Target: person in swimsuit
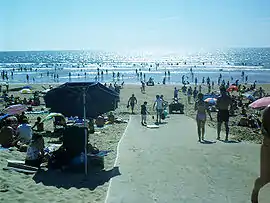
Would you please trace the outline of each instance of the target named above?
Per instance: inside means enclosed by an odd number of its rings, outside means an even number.
[[[156,124],[160,124],[161,122],[161,117],[163,110],[163,102],[162,98],[158,95],[156,95],[156,99],[153,105],[153,110],[156,109]]]
[[[263,142],[261,146],[260,159],[260,177],[258,177],[255,181],[251,197],[251,202],[254,203],[258,203],[258,198],[260,189],[267,184],[270,183],[270,104],[264,111],[262,121],[262,133],[264,137]]]
[[[133,95],[129,98],[128,103],[127,107],[128,105],[128,107],[131,106],[132,114],[134,114],[134,108],[136,103],[137,105],[137,100],[134,94],[131,94]]]
[[[226,89],[225,87],[221,87],[220,90],[220,94],[221,94],[217,99],[217,105],[216,105],[218,110],[217,117],[217,123],[218,121],[217,128],[217,139],[219,140],[220,138],[221,126],[224,121],[225,124],[226,132],[226,136],[225,141],[228,141],[229,129],[229,124],[228,126],[229,118],[229,108],[232,104],[232,100],[230,96],[227,94]]]
[[[205,128],[206,116],[206,112],[207,112],[211,120],[212,120],[211,114],[209,109],[207,103],[204,102],[203,97],[204,95],[201,93],[198,94],[198,99],[195,104],[195,111],[197,111],[196,119],[197,123],[198,137],[199,138],[198,141],[201,142],[201,140],[204,140]]]

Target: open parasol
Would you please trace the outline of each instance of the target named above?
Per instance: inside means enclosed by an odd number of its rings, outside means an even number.
[[[55,117],[61,117],[66,118],[60,113],[51,113],[45,117],[41,122],[47,121],[53,119]]]
[[[264,97],[262,98],[257,100],[250,104],[249,107],[253,108],[254,109],[262,109],[268,106],[269,104],[270,106],[270,97]]]
[[[20,104],[16,104],[18,105],[12,105],[4,109],[2,112],[6,114],[13,115],[20,114],[25,111],[27,110],[27,106]]]
[[[217,99],[215,98],[208,98],[204,100],[206,102],[210,104],[216,104]]]
[[[239,90],[237,86],[233,85],[229,86],[230,87],[226,90],[229,92],[238,91]]]

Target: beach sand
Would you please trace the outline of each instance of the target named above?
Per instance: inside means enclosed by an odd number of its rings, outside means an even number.
[[[95,130],[99,133],[90,134],[90,143],[97,146],[100,150],[113,150],[105,159],[105,169],[109,172],[99,173],[92,173],[87,178],[82,174],[64,174],[59,171],[52,173],[41,173],[34,175],[27,175],[16,172],[2,170],[0,177],[0,202],[82,202],[99,203],[104,202],[108,186],[108,182],[110,178],[116,156],[116,151],[117,145],[127,125],[126,123],[109,125],[105,128]],[[115,116],[125,119],[129,119],[131,110],[127,108],[127,103],[130,96],[134,93],[139,103],[135,107],[135,114],[140,114],[140,106],[144,101],[148,102],[148,109],[151,114],[147,119],[149,123],[155,123],[151,115],[155,115],[152,109],[156,94],[163,95],[169,103],[172,99],[174,86],[168,85],[156,85],[153,87],[146,87],[146,93],[142,94],[138,85],[125,85],[121,91],[119,108],[115,112]],[[258,131],[252,130],[249,128],[235,126],[235,122],[239,120],[240,116],[232,117],[230,122],[231,132],[230,138],[240,140],[252,140],[259,143],[261,137]],[[25,154],[16,150],[11,151],[0,151],[0,169],[4,168],[7,164],[7,160],[24,160]],[[195,119],[194,104],[187,104],[187,97],[180,93],[181,102],[185,105],[185,114]],[[38,115],[28,115],[31,125],[33,125]],[[213,114],[214,121],[207,121],[207,124],[213,127],[216,127],[216,116]],[[45,126],[46,130],[52,130],[52,121],[48,121]],[[22,95],[17,92],[11,92],[8,94],[18,95],[21,97],[28,97],[31,95]],[[270,94],[270,85],[262,85],[266,92]],[[42,90],[41,84],[32,85],[35,90]],[[46,138],[46,143],[52,142],[54,138]],[[40,110],[41,106],[33,109]],[[177,88],[181,88],[181,85],[176,85]],[[11,84],[10,88],[17,86]],[[203,92],[207,89],[205,85]],[[55,83],[53,86],[57,86]]]

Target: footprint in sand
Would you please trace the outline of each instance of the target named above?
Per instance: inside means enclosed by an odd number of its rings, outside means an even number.
[[[0,192],[8,192],[9,191],[9,187],[8,184],[1,184],[0,187]]]

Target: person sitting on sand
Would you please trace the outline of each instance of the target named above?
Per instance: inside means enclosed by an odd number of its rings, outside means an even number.
[[[258,177],[255,181],[251,197],[251,202],[254,203],[258,203],[258,197],[260,189],[267,184],[270,183],[270,106],[268,106],[264,111],[262,121],[262,133],[264,137],[263,142],[261,146],[260,163],[260,177]]]
[[[41,117],[37,117],[37,120],[32,128],[33,130],[36,126],[37,129],[36,130],[37,132],[41,132],[44,131],[44,124],[45,123],[41,122]]]
[[[27,119],[26,120],[28,119],[25,114],[25,112],[22,112],[21,115],[18,116],[18,120],[19,124],[22,124],[23,120]]]
[[[131,94],[133,95],[129,98],[127,107],[131,106],[132,114],[134,114],[134,108],[136,103],[137,105],[137,100],[134,94]]]
[[[30,143],[27,149],[25,161],[25,164],[30,166],[39,167],[41,166],[42,160],[44,156],[44,140],[41,134],[34,133]]]
[[[17,130],[18,136],[17,140],[24,144],[29,144],[30,140],[31,142],[32,136],[32,130],[31,125],[28,124],[28,121],[25,117],[22,121],[22,123],[18,126]]]
[[[22,102],[24,105],[27,105],[28,102],[26,98],[24,98]]]
[[[230,96],[227,94],[226,89],[225,87],[221,87],[220,89],[221,97],[220,95],[217,99],[216,105],[218,110],[217,117],[218,124],[217,125],[217,139],[219,140],[220,138],[221,126],[223,122],[225,122],[226,134],[225,142],[226,141],[228,141],[229,129],[229,124],[228,126],[229,118],[229,108],[232,104],[232,100]]]
[[[163,110],[163,102],[162,97],[161,99],[159,95],[156,95],[156,99],[153,106],[153,110],[156,109],[156,117],[157,115],[156,122],[157,124],[161,123],[161,117]]]
[[[11,126],[12,124],[12,120],[8,118],[4,121],[4,126],[1,128],[0,133],[0,145],[2,145],[2,147],[7,148],[14,146],[14,144],[15,134],[16,134],[14,130]]]
[[[203,99],[203,96],[205,96],[201,93],[198,94],[198,99],[195,104],[195,111],[197,111],[196,119],[197,123],[198,136],[199,140],[197,141],[201,142],[201,140],[204,140],[205,130],[206,114],[206,110],[208,114],[211,120],[212,120],[212,116],[211,115],[210,110],[207,104]]]

